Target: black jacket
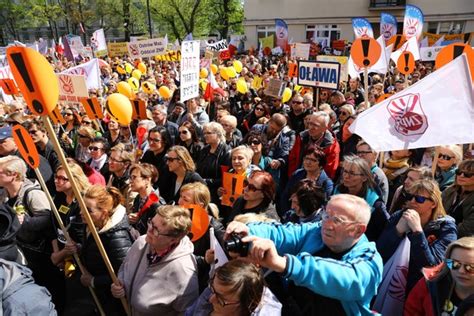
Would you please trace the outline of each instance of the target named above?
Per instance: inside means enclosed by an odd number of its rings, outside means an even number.
[[[168,204],[172,204],[173,202],[177,204],[180,197],[180,189],[175,193],[175,189],[177,177],[175,173],[170,173],[169,181],[167,183],[167,189],[164,193],[160,191],[163,197]],[[181,184],[180,188],[186,184],[196,182],[200,182],[206,184],[205,182],[199,174],[195,172],[187,171],[183,180]]]

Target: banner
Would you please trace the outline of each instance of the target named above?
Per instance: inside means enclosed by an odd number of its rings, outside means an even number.
[[[473,89],[466,56],[463,54],[451,62],[427,76],[411,86],[381,102],[360,114],[350,127],[350,131],[360,136],[376,151],[385,151],[431,147],[443,145],[474,143]]]
[[[338,89],[340,74],[340,64],[337,62],[330,62],[298,61],[298,76],[297,83],[298,85],[318,87],[319,88],[324,88],[337,90]]]
[[[353,18],[352,20],[352,24],[356,40],[358,38],[365,37],[369,37],[373,38],[374,36],[372,27],[370,23],[367,19],[363,18]]]
[[[192,98],[199,96],[199,92],[200,54],[200,41],[186,41],[182,42],[181,49],[181,53],[180,90],[180,101],[183,102]]]
[[[390,58],[395,62],[393,63],[397,64],[399,56],[404,52],[407,51],[411,52],[413,54],[415,61],[420,59],[420,55],[419,46],[416,37],[412,36],[414,37],[411,38],[407,41],[397,50],[393,52],[392,51]]]
[[[457,34],[436,34],[424,32],[423,35],[424,36],[428,38],[428,42],[429,46],[434,46],[435,43],[443,37],[444,37],[443,43],[443,46],[458,42],[466,43],[470,43],[472,38],[472,34],[474,34],[474,32],[465,33]]]
[[[340,64],[340,80],[343,81],[347,81],[348,79],[348,62],[349,58],[346,56],[336,56],[322,55],[318,55],[317,58],[318,61],[329,62],[336,62]]]
[[[260,39],[260,40],[262,44],[262,49],[269,47],[271,50],[274,46],[274,36],[273,34],[266,37]]]
[[[275,19],[275,24],[276,42],[276,46],[281,48],[283,52],[287,50],[288,40],[288,26],[286,22],[284,20],[280,19]]]
[[[287,82],[285,81],[273,78],[270,78],[270,79],[266,88],[264,91],[265,95],[271,96],[277,98],[281,98],[284,90],[287,85]]]
[[[128,47],[127,42],[114,42],[116,43],[109,42],[107,45],[108,53],[109,57],[121,57],[128,54]]]
[[[424,20],[424,17],[421,9],[416,6],[412,5],[406,5],[405,13],[403,30],[403,34],[407,40],[415,36],[418,42],[421,38]]]
[[[228,45],[226,40],[224,38],[223,40],[213,43],[207,43],[207,48],[205,49],[212,51],[217,52],[228,49]]]
[[[420,48],[420,59],[423,61],[435,61],[436,57],[443,47],[441,46],[437,46],[439,47],[424,47]]]
[[[174,51],[170,50],[165,53],[166,54],[155,56],[155,60],[160,61],[180,61],[181,59],[181,52],[180,50]]]
[[[81,75],[73,75],[67,74],[61,73],[63,74],[55,74],[58,78],[59,90],[59,102],[68,103],[80,103],[79,98],[83,97],[87,97],[89,96],[87,88],[86,83],[85,77]]]
[[[80,36],[72,35],[70,35],[66,37],[72,54],[74,59],[75,59],[80,56],[84,57],[85,55],[84,51],[85,49]]]
[[[168,43],[167,38],[156,38],[154,39],[144,40],[132,42],[128,43],[128,50],[130,58],[134,59],[150,57],[153,57],[157,55],[161,55],[165,53],[167,48]]]
[[[308,43],[294,43],[296,44],[291,44],[291,57],[294,58],[300,58],[304,60],[310,59],[309,58],[310,44]]]
[[[397,21],[395,17],[393,15],[385,13],[381,13],[380,26],[380,33],[383,37],[386,42],[393,36],[397,35]]]
[[[91,45],[93,49],[95,56],[99,57],[108,55],[107,54],[107,45],[104,31],[103,29],[99,29],[94,32],[91,38]]]
[[[62,72],[64,74],[69,74],[80,75],[85,76],[86,80],[87,89],[99,89],[101,85],[100,72],[99,67],[99,63],[97,57],[88,62],[75,67],[73,67]]]

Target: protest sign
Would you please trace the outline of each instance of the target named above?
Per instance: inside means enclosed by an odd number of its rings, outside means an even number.
[[[423,61],[433,61],[437,58],[436,57],[443,47],[442,46],[439,46],[435,47],[424,47],[420,48],[420,59]]]
[[[225,172],[223,174],[223,187],[225,190],[225,194],[222,195],[221,205],[232,206],[235,201],[243,192],[244,185],[243,185],[245,176],[233,173]]]
[[[109,42],[107,45],[108,53],[109,57],[121,57],[127,54],[128,54],[128,49],[127,42],[117,42],[113,43]]]
[[[296,43],[291,45],[291,57],[294,58],[298,58],[306,60],[309,58],[310,44],[308,43]]]
[[[338,62],[300,61],[298,61],[298,78],[297,83],[298,85],[311,86],[321,88],[334,89],[338,89],[340,74],[340,65]]]
[[[192,98],[199,96],[199,92],[200,52],[200,41],[184,41],[181,46],[181,55],[180,94],[180,101],[183,102]]]
[[[163,38],[158,38],[146,40],[137,41],[128,43],[128,50],[129,54],[132,59],[151,57],[157,56],[158,55],[162,55],[166,53],[168,42],[167,37]]]
[[[318,55],[317,57],[317,61],[337,62],[341,65],[340,68],[340,76],[341,80],[346,81],[348,78],[348,57],[346,56],[338,56],[322,55]]]
[[[63,74],[56,74],[58,79],[59,87],[59,102],[66,103],[80,103],[80,98],[88,97],[88,92],[84,75],[75,75],[67,74],[61,73]]]
[[[218,52],[224,50],[228,49],[228,45],[225,39],[222,40],[214,43],[207,43],[207,50]]]
[[[277,98],[281,98],[283,94],[283,92],[288,82],[272,78],[270,78],[269,82],[264,92],[266,95],[271,96]]]
[[[166,54],[154,56],[157,61],[180,61],[181,59],[181,51],[179,50],[175,51],[171,50],[169,50],[165,53]]]
[[[444,46],[453,43],[457,42],[466,43],[470,43],[472,36],[474,32],[465,33],[457,34],[436,34],[424,32],[423,36],[427,37],[429,46],[436,46],[435,43],[442,39],[442,45]]]
[[[105,37],[105,34],[103,29],[99,29],[94,32],[91,38],[91,43],[95,56],[99,57],[108,55],[107,54],[107,45]]]
[[[72,68],[66,70],[62,73],[66,74],[70,74],[79,75],[85,76],[86,79],[87,89],[99,89],[101,85],[100,84],[101,81],[100,76],[99,63],[97,57],[88,62]]]

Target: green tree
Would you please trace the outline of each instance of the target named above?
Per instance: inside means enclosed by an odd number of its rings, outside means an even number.
[[[239,0],[209,0],[208,7],[208,18],[209,28],[213,31],[218,31],[222,38],[227,38],[230,33],[236,33],[243,34],[243,27],[242,23],[244,15],[243,8],[243,3]]]

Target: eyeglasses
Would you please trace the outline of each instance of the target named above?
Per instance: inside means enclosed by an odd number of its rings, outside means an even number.
[[[335,224],[338,225],[344,225],[357,223],[357,221],[351,221],[343,219],[337,216],[330,216],[325,208],[322,208],[321,217],[323,222],[330,220]]]
[[[148,230],[152,232],[155,237],[164,236],[164,237],[168,237],[173,238],[178,236],[176,234],[162,233],[155,227],[152,221],[152,218],[149,218],[147,222],[148,226]]]
[[[98,151],[104,149],[101,147],[94,146],[90,146],[88,147],[90,151]]]
[[[256,187],[256,186],[250,183],[246,180],[245,181],[244,179],[243,186],[250,191],[254,192],[259,191],[263,190]]]
[[[463,263],[454,259],[445,259],[446,264],[449,269],[454,270],[458,270],[463,266],[467,273],[474,274],[474,263]]]
[[[455,157],[443,154],[441,154],[437,157],[439,157],[439,159],[441,159],[449,161]]]
[[[456,170],[456,175],[460,176],[462,175],[467,178],[473,177],[474,175],[474,173],[470,172],[468,172],[461,170],[457,169],[459,170]]]
[[[64,182],[69,181],[69,179],[63,176],[56,175],[54,178],[56,181],[60,182]]]
[[[87,125],[89,125],[93,123],[90,121],[82,121],[82,124]]]
[[[222,298],[220,294],[216,292],[213,286],[213,284],[214,276],[209,282],[209,287],[212,294],[215,295],[217,301],[220,306],[224,307],[228,305],[233,305],[240,304],[240,302],[227,302]]]
[[[352,177],[355,176],[362,176],[364,175],[360,173],[356,173],[345,169],[343,169],[343,174],[346,174]]]
[[[183,135],[188,133],[188,131],[187,130],[186,130],[179,131],[179,134],[183,134]]]
[[[320,161],[317,160],[317,159],[307,156],[306,155],[303,159],[303,160],[315,163]]]
[[[39,130],[32,130],[28,131],[29,134],[32,135],[36,135]]]
[[[249,141],[249,144],[254,145],[260,145],[261,143],[261,141],[256,139],[254,140]]]
[[[418,195],[412,194],[407,192],[405,195],[405,196],[409,202],[410,201],[414,198],[416,202],[416,203],[421,204],[425,203],[427,199],[428,200],[433,201],[431,198]]]
[[[357,151],[356,154],[360,156],[363,155],[370,154],[373,152],[369,151]]]
[[[124,163],[126,162],[122,160],[118,160],[111,157],[109,157],[109,161],[111,162],[120,163]]]
[[[178,161],[181,159],[177,157],[169,157],[167,154],[165,157],[166,161],[172,162],[174,161]]]
[[[208,131],[206,132],[204,132],[203,135],[211,135],[216,134],[216,132]]]
[[[302,101],[292,101],[293,104],[301,104],[304,102]]]
[[[255,111],[259,111],[263,112],[265,110],[263,108],[257,107],[256,106]]]
[[[148,140],[151,144],[152,142],[155,143],[160,143],[162,140],[158,138],[154,138],[148,137]]]

